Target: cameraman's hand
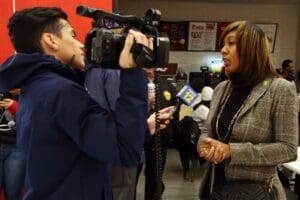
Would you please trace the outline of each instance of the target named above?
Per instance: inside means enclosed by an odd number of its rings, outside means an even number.
[[[165,108],[164,108],[158,111],[159,113],[160,125],[160,129],[164,129],[169,123],[172,116],[170,113],[170,112],[174,107],[175,106],[170,106]],[[154,113],[150,115],[147,120],[148,128],[151,135],[152,135],[156,132],[155,121],[155,113]]]
[[[140,32],[130,29],[126,38],[124,47],[120,55],[119,62],[120,67],[124,69],[128,68],[132,68],[136,67],[136,63],[134,62],[133,55],[131,51],[132,45],[133,47],[134,42],[142,44],[145,46],[146,46],[151,49],[153,49],[153,40],[152,38],[148,38],[143,34]]]
[[[14,102],[14,100],[6,98],[0,101],[0,107],[6,109],[8,109]]]

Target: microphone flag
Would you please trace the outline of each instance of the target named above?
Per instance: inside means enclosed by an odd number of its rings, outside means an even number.
[[[191,86],[187,85],[185,85],[177,94],[176,96],[186,105],[188,106],[192,106],[195,101],[198,97],[199,95]]]

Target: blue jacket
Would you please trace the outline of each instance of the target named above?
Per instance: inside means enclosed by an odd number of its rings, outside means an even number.
[[[135,166],[139,163],[147,127],[146,121],[147,115],[147,77],[141,69],[121,70],[120,98],[117,100],[115,112],[108,112],[97,104],[88,94],[82,85],[80,79],[72,68],[62,64],[51,56],[35,53],[37,54],[16,54],[2,64],[0,74],[0,91],[5,91],[12,88],[21,87],[22,91],[19,100],[17,119],[18,144],[26,160],[25,200],[112,200],[111,186],[106,164],[108,163]]]

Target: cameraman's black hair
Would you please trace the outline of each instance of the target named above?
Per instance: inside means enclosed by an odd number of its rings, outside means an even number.
[[[289,59],[287,59],[283,61],[282,64],[282,69],[284,70],[289,67],[289,64],[292,63],[293,63],[293,61]]]
[[[67,20],[67,14],[59,8],[53,7],[33,7],[35,8],[30,8],[15,12],[10,18],[7,26],[10,39],[16,51],[20,53],[30,53],[39,52],[44,53],[40,44],[41,35],[45,32],[49,32],[61,37],[61,25],[59,19],[63,19]]]

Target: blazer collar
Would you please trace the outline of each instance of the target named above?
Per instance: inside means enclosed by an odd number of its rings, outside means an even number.
[[[263,81],[255,86],[252,90],[249,97],[246,100],[244,108],[241,111],[239,115],[239,117],[240,117],[250,109],[260,98],[267,90],[270,86],[272,82],[273,79],[269,78],[268,78]]]

